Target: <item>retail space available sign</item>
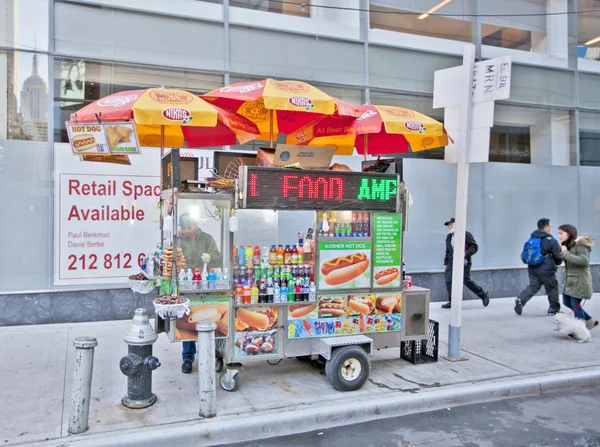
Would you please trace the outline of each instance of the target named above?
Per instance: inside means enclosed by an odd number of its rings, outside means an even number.
[[[158,203],[160,198],[159,173],[159,149],[144,149],[141,154],[131,158],[124,164],[119,158],[111,162],[109,158],[95,159],[89,162],[84,156],[74,157],[69,144],[55,144],[55,285],[91,285],[124,284],[129,275],[139,272],[142,258],[154,250],[160,238]],[[185,151],[200,158],[201,175],[206,175],[212,164],[212,151]]]

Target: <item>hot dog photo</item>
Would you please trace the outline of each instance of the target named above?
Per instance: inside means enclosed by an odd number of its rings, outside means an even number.
[[[367,288],[370,287],[371,247],[371,242],[357,243],[328,243],[321,243],[319,275],[319,286],[320,290],[334,290]]]
[[[220,302],[222,303],[190,304],[190,314],[176,320],[176,340],[196,340],[198,336],[196,329],[196,323],[202,321],[207,320],[216,322],[217,326],[215,337],[227,337],[229,334],[229,306],[227,302]]]
[[[375,301],[376,299],[375,295],[369,295],[365,296],[349,296],[348,301],[348,315],[354,316],[355,315],[370,315],[374,314],[375,310]]]
[[[400,272],[398,268],[394,267],[375,267],[373,277],[374,287],[400,287],[401,280],[400,279]]]
[[[317,318],[318,312],[318,307],[317,303],[305,303],[303,304],[293,304],[289,305],[288,310],[288,320]]]
[[[236,332],[245,331],[267,331],[276,328],[277,324],[278,314],[277,306],[259,306],[261,307],[241,308],[236,309],[235,328]]]

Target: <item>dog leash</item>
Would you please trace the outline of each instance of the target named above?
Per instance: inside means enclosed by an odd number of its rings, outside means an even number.
[[[582,300],[575,308],[571,310],[571,311],[568,315],[574,314],[575,311],[581,307],[582,307],[582,305],[583,301],[586,301],[584,300]]]

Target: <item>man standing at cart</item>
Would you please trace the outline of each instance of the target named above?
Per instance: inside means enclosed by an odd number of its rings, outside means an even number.
[[[486,308],[489,304],[489,293],[471,279],[471,257],[478,252],[478,246],[474,238],[471,233],[467,231],[465,237],[464,281],[464,285],[481,299]],[[455,218],[452,218],[443,224],[448,227],[448,234],[446,238],[446,249],[444,261],[445,275],[445,280],[449,299],[448,303],[442,305],[442,308],[447,309],[451,308],[452,278],[454,247],[454,242]]]
[[[221,267],[222,257],[214,238],[208,233],[201,231],[196,221],[188,213],[184,213],[179,217],[180,237],[179,241],[186,261],[187,267],[192,269],[199,268],[202,270],[205,264],[207,264],[207,269]],[[195,359],[196,349],[196,341],[188,341],[182,343],[182,372],[188,374],[192,372],[192,366]]]

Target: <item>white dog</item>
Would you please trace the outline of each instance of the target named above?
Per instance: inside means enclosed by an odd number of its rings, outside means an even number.
[[[566,336],[575,338],[580,343],[591,342],[591,334],[583,320],[577,319],[566,314],[557,313],[554,318],[554,323],[557,325],[555,330]]]

